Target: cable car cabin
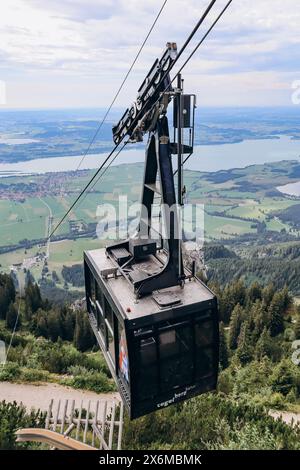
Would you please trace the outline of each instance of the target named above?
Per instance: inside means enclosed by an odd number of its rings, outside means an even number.
[[[216,299],[210,290],[197,278],[186,282],[184,288],[176,286],[154,292],[137,300],[129,283],[123,276],[118,275],[115,265],[103,249],[85,252],[84,259],[87,307],[92,327],[131,418],[134,419],[151,412],[216,388],[218,365],[218,325]],[[164,262],[164,253],[160,251],[155,258],[152,254],[142,260],[139,267],[144,271],[153,269],[156,263]]]

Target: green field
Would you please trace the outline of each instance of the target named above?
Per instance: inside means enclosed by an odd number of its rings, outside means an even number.
[[[272,212],[284,210],[300,201],[275,192],[271,197],[268,192],[275,191],[275,187],[298,180],[288,176],[295,168],[295,162],[283,162],[274,164],[259,165],[237,170],[227,172],[203,173],[192,171],[185,171],[185,182],[187,189],[187,203],[203,204],[205,209],[204,229],[206,240],[230,239],[240,235],[256,233],[256,224],[265,222],[267,230],[280,232],[284,229],[293,235],[299,236],[299,232],[291,229],[289,224],[281,222],[278,217],[272,216]],[[62,176],[55,174],[25,177],[14,177],[5,179],[8,188],[12,185],[36,184],[40,189],[29,193],[22,202],[5,199],[0,200],[1,225],[0,230],[0,246],[14,245],[25,239],[45,239],[49,226],[49,216],[54,217],[50,227],[54,228],[66,211],[77,197],[82,187],[86,185],[93,172],[84,171],[76,174],[67,173]],[[112,166],[100,182],[82,199],[56,233],[58,235],[70,234],[70,220],[83,222],[87,226],[92,223],[96,224],[100,220],[97,216],[97,207],[106,204],[111,204],[118,212],[119,196],[127,196],[129,205],[140,200],[141,186],[143,175],[143,164]],[[49,271],[56,270],[59,274],[63,265],[70,265],[81,261],[83,249],[90,247],[95,248],[104,244],[104,242],[85,238],[74,241],[65,241],[52,243],[50,248]],[[14,263],[23,262],[24,258],[32,258],[38,251],[46,251],[45,246],[40,247],[36,246],[25,253],[24,248],[8,254],[0,255],[0,263],[5,271]],[[42,267],[37,264],[31,269],[39,278]],[[55,189],[43,193],[44,187]]]
[[[255,233],[255,229],[251,229],[251,223],[246,221],[231,219],[225,217],[213,216],[205,214],[205,235],[208,240],[224,238],[224,239],[247,233]]]
[[[59,277],[61,282],[63,282],[61,274],[62,267],[82,263],[84,250],[92,250],[104,247],[104,243],[96,239],[87,239],[85,238],[72,241],[65,240],[60,242],[54,242],[50,244],[50,255],[47,261],[50,275],[51,276],[52,271],[56,271]],[[39,253],[46,250],[44,245],[26,250],[22,249],[4,254],[0,254],[0,271],[10,272],[10,265],[22,263],[33,258]],[[43,263],[42,261],[29,268],[29,269],[37,281],[40,278],[43,267]],[[21,270],[18,275],[22,274]]]

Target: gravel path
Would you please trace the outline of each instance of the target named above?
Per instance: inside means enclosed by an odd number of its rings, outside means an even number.
[[[75,400],[75,407],[79,407],[82,400],[85,408],[89,400],[93,403],[99,400],[104,402],[107,401],[111,402],[115,400],[120,401],[119,393],[99,394],[88,391],[79,390],[55,384],[47,383],[41,385],[21,384],[17,384],[6,382],[0,382],[0,401],[5,400],[8,402],[16,401],[18,403],[23,403],[29,411],[32,408],[44,411],[48,409],[51,399],[53,399],[57,404],[60,399],[63,403],[66,400]]]
[[[287,424],[292,425],[300,424],[300,413],[296,413],[283,411],[277,411],[273,410],[269,412],[271,416],[276,419],[282,418],[282,420]]]

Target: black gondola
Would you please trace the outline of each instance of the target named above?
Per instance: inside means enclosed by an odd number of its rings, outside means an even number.
[[[193,139],[195,98],[191,95],[183,95],[180,76],[176,90],[172,88],[168,72],[176,53],[176,45],[172,43],[168,47],[161,60],[157,60],[139,91],[137,103],[125,113],[119,124],[113,130],[115,143],[127,133],[132,140],[140,140],[144,133],[149,131],[149,141],[147,147],[142,202],[143,210],[136,235],[132,238],[104,249],[85,252],[84,259],[87,308],[93,330],[129,413],[132,419],[216,388],[218,369],[218,321],[217,302],[213,293],[183,264],[181,240],[176,236],[178,227],[178,212],[170,209],[177,203],[181,206],[183,193],[182,178],[182,158],[193,151]],[[168,220],[165,240],[160,236],[159,243],[153,238],[153,208],[155,193],[161,197],[164,220]],[[174,97],[174,142],[170,143],[168,120],[166,115],[169,102]],[[172,153],[178,155],[178,196],[176,196],[172,165]],[[183,129],[189,129],[187,144],[182,139]],[[157,78],[164,75],[163,88]],[[137,110],[144,109],[144,120]]]

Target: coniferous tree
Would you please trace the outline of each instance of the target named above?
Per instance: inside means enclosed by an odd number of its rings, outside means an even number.
[[[239,304],[242,306],[245,306],[247,297],[247,291],[243,281],[239,280],[231,283],[225,286],[225,287],[219,295],[219,306],[220,318],[226,325],[229,324],[232,313],[236,305]]]
[[[58,312],[56,311],[49,311],[47,315],[47,321],[48,337],[54,342],[56,342],[61,335],[62,335],[60,317]]]
[[[93,332],[91,327],[90,324],[87,313],[85,311],[84,316],[85,331],[86,339],[86,344],[87,350],[92,348],[95,344],[96,346],[96,339]]]
[[[7,312],[9,305],[9,298],[6,290],[5,287],[0,285],[0,319],[5,319],[7,314]]]
[[[16,295],[14,283],[12,279],[9,275],[5,274],[0,274],[0,319],[6,319],[6,315],[11,302],[14,303]]]
[[[83,316],[81,313],[77,312],[76,317],[75,329],[74,334],[74,344],[77,349],[81,351],[83,351],[85,346],[83,336],[83,327],[84,329],[83,322]]]
[[[241,325],[241,330],[238,341],[237,355],[242,365],[244,365],[250,362],[253,358],[253,348],[251,344],[251,335],[248,321],[246,321]]]
[[[47,312],[41,309],[39,309],[34,316],[32,320],[31,329],[32,332],[37,336],[41,336],[48,339],[49,335],[47,321]]]
[[[257,340],[258,339],[262,333],[265,327],[267,328],[269,327],[269,323],[267,313],[265,308],[265,304],[261,301],[257,300],[254,305],[253,305],[251,310],[254,324],[254,336]]]
[[[275,293],[276,292],[273,284],[272,283],[263,289],[262,296],[263,300],[267,307],[269,307],[271,303]]]
[[[240,332],[243,317],[244,311],[242,307],[241,307],[239,303],[234,309],[232,313],[230,322],[229,327],[229,347],[231,350],[235,350],[237,348],[238,344],[238,339]]]
[[[226,324],[228,324],[230,320],[231,314],[234,307],[234,304],[232,303],[229,286],[226,286],[223,291],[219,291],[218,299],[219,301],[219,313],[221,321],[222,321]]]
[[[270,353],[270,342],[271,340],[269,332],[266,327],[265,327],[262,332],[259,339],[258,339],[255,350],[255,357],[260,360],[264,358],[264,357],[268,357]]]
[[[26,289],[29,283],[34,284],[35,280],[34,277],[30,271],[31,270],[27,270],[26,272],[25,279],[25,287]]]
[[[64,306],[61,311],[62,332],[62,338],[65,340],[69,341],[73,341],[74,336],[75,320],[75,316],[73,311],[69,308],[65,306]]]
[[[250,287],[248,291],[248,298],[250,303],[254,303],[258,300],[261,300],[262,298],[262,291],[261,287],[257,281],[250,286]]]
[[[11,269],[10,276],[13,282],[14,286],[16,290],[19,288],[19,282],[18,277],[15,271]]]
[[[219,362],[222,369],[226,369],[228,367],[229,363],[229,355],[227,343],[226,339],[224,326],[223,322],[220,323],[219,332]]]
[[[297,384],[299,380],[299,374],[296,367],[289,358],[285,358],[275,366],[272,374],[270,378],[270,382],[272,387],[274,391],[281,393],[286,396],[292,389],[297,387]]]
[[[247,295],[247,291],[244,283],[241,279],[237,281],[232,283],[231,286],[231,291],[232,301],[234,305],[241,304],[239,305],[244,306],[246,302]]]
[[[30,279],[25,290],[25,311],[26,319],[30,321],[32,314],[34,314],[38,309],[43,307],[43,302],[41,296],[40,290],[37,284],[33,284]]]
[[[16,304],[11,303],[9,306],[6,316],[6,327],[10,330],[12,331],[15,327],[17,330],[20,326],[20,318],[19,320],[18,317],[18,310],[15,305]],[[17,320],[18,319],[18,323]]]
[[[284,300],[281,292],[277,292],[274,296],[269,308],[269,312],[268,310],[270,321],[270,333],[272,337],[274,337],[283,332],[284,328],[284,322],[283,318],[284,312]]]
[[[85,312],[78,311],[76,315],[76,322],[74,336],[74,344],[77,349],[83,352],[91,348],[95,343],[95,339],[93,333],[91,329],[87,315]]]
[[[286,313],[288,310],[293,304],[293,299],[290,294],[287,286],[285,286],[280,293],[281,293],[282,299],[282,304],[284,313]]]
[[[16,292],[13,280],[10,275],[6,275],[6,288],[8,292],[8,295],[11,301],[11,302],[15,302],[16,296]]]

